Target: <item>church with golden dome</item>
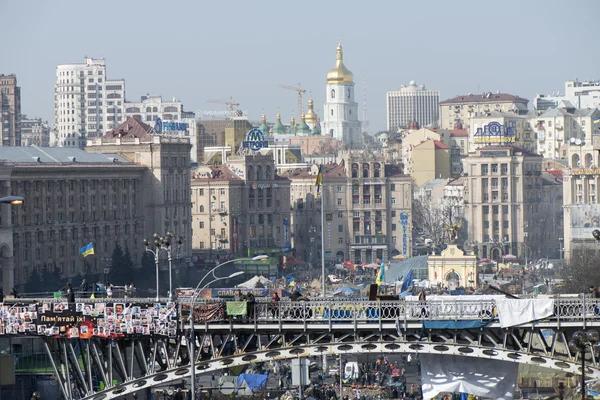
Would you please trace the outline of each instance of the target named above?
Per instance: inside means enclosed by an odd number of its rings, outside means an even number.
[[[352,72],[344,65],[343,58],[343,48],[339,42],[336,51],[336,63],[334,68],[327,73],[326,92],[326,101],[324,107],[324,111],[322,125],[322,135],[329,136],[341,141],[346,145],[353,147],[358,146],[362,144],[361,135],[361,123],[358,119],[358,104],[354,99],[354,78]]]

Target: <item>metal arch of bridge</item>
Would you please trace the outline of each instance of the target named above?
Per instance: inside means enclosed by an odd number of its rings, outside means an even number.
[[[579,354],[571,354],[566,345],[566,334],[560,330],[556,332],[551,343],[546,341],[541,330],[533,329],[516,329],[497,331],[477,329],[429,331],[423,341],[418,340],[423,333],[421,329],[389,329],[383,332],[343,332],[309,333],[299,331],[284,333],[248,333],[199,334],[197,345],[203,347],[205,352],[199,352],[194,364],[198,374],[252,363],[333,354],[380,353],[405,353],[444,354],[532,364],[568,373],[581,374]],[[184,336],[178,340],[169,342],[165,339],[149,340],[148,344],[138,340],[110,341],[107,347],[112,350],[104,353],[104,359],[98,357],[100,352],[95,344],[91,343],[91,353],[86,344],[82,349],[82,354],[91,354],[96,360],[93,364],[88,356],[84,360],[84,369],[75,361],[71,342],[62,339],[59,350],[70,369],[74,385],[57,370],[64,396],[70,399],[81,398],[88,400],[110,400],[141,390],[190,377],[190,359]],[[94,393],[91,382],[92,368],[108,382],[112,381],[113,374],[121,376],[122,383]],[[585,372],[591,378],[600,378],[600,370],[596,356],[592,354]],[[150,361],[144,354],[144,349],[151,349]],[[104,360],[114,366],[103,370]],[[155,363],[161,364],[162,371],[155,371]],[[134,368],[134,358],[138,363],[138,368]]]

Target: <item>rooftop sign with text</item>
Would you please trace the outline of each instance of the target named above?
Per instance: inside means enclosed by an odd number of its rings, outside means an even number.
[[[254,128],[247,132],[246,140],[242,142],[242,148],[248,148],[253,151],[258,151],[263,148],[269,148],[268,141],[264,141],[264,135],[261,130],[257,129],[258,128]]]
[[[188,123],[174,122],[164,121],[157,117],[154,128],[155,132],[159,134],[169,132],[176,132],[187,131],[188,127]]]
[[[489,124],[477,129],[474,138],[474,143],[478,144],[505,145],[516,143],[516,135],[513,128],[496,122],[490,122]]]

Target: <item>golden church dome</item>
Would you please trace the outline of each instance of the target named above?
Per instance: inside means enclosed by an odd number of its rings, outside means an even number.
[[[340,43],[338,43],[336,54],[336,65],[332,70],[328,72],[327,77],[327,83],[353,83],[353,76],[352,72],[345,67],[343,63],[343,51],[342,47]]]
[[[312,98],[308,100],[308,110],[306,114],[305,115],[305,119],[306,123],[311,125],[312,127],[317,121],[318,117],[313,108],[314,104]]]

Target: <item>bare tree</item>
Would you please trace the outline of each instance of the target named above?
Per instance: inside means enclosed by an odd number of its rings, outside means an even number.
[[[433,241],[433,245],[437,246],[445,243],[449,243],[451,228],[456,227],[462,228],[463,217],[461,204],[456,198],[450,197],[445,197],[441,199],[436,199],[426,196],[419,196],[413,200],[413,226],[419,231],[421,231]],[[460,237],[465,229],[457,229]]]
[[[558,285],[560,292],[567,293],[588,293],[588,288],[592,285],[598,288],[600,284],[600,275],[598,269],[598,265],[600,265],[600,254],[594,249],[577,249],[572,252],[571,258],[569,262],[559,266],[556,271],[556,277],[562,280],[561,285]]]

